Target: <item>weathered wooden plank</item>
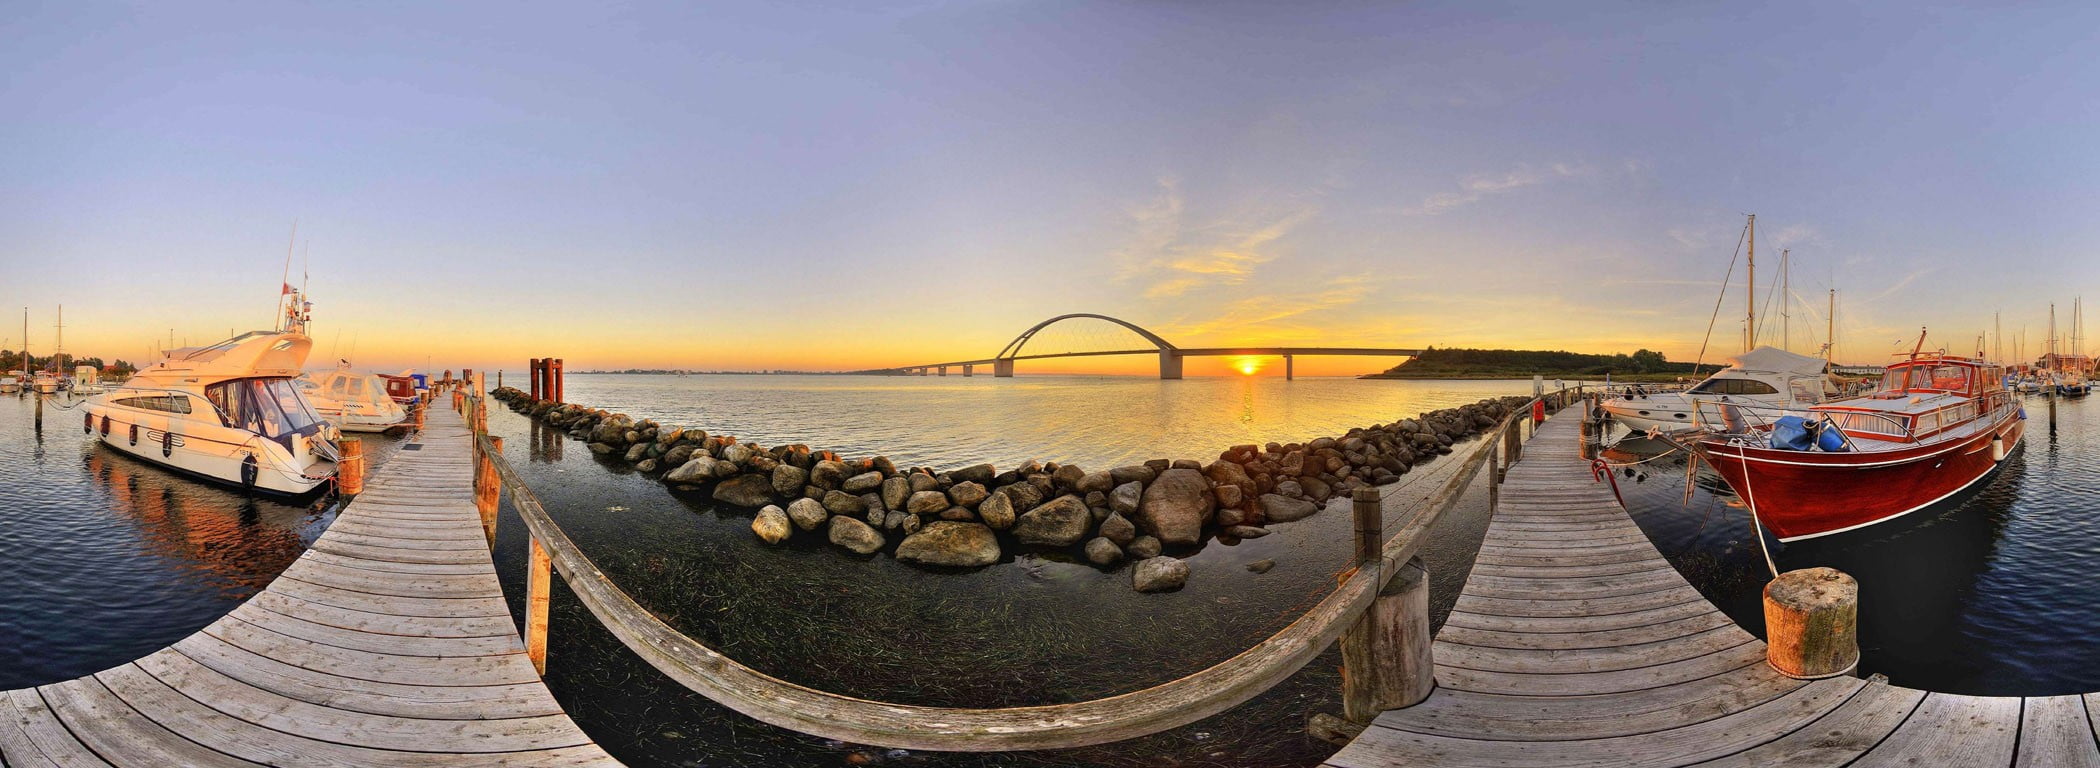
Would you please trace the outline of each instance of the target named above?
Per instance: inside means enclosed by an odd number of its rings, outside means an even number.
[[[477,563],[403,563],[391,561],[378,561],[344,556],[336,553],[310,549],[303,554],[301,559],[310,559],[328,564],[390,574],[405,574],[411,577],[430,574],[476,575],[493,573],[488,566]]]
[[[1438,633],[1438,640],[1479,647],[1525,649],[1564,649],[1607,648],[1652,642],[1720,629],[1733,629],[1749,637],[1727,617],[1716,611],[1706,611],[1684,618],[1631,628],[1557,633],[1533,632],[1515,632],[1481,629],[1447,622]]]
[[[338,539],[332,539],[325,535],[310,548],[350,557],[372,560],[411,563],[472,564],[488,557],[487,551],[455,550],[405,549],[372,545]]]
[[[254,596],[245,606],[298,617],[303,620],[340,628],[372,633],[418,637],[478,637],[515,636],[515,626],[508,616],[448,617],[441,621],[433,621],[425,617],[409,617],[363,611],[304,600],[276,590],[269,590]]]
[[[2015,768],[2100,768],[2100,744],[2096,744],[2095,735],[2087,700],[2079,696],[2028,697],[2023,703]]]
[[[1478,554],[1476,562],[1480,564],[1525,567],[1548,567],[1601,565],[1648,561],[1656,557],[1652,547],[1646,548],[1624,548],[1602,553],[1543,552],[1536,550],[1508,551],[1483,548]]]
[[[1563,649],[1520,649],[1468,646],[1440,638],[1434,649],[1438,665],[1482,671],[1561,674],[1616,671],[1644,667],[1696,658],[1723,651],[1751,642],[1754,638],[1732,626],[1645,643],[1599,648]]]
[[[273,591],[313,602],[372,613],[409,617],[434,618],[508,617],[508,607],[500,600],[485,598],[425,598],[376,595],[312,583],[289,577],[281,577],[270,587]]]
[[[17,709],[11,692],[0,691],[0,763],[15,768],[57,768],[60,764],[47,756],[31,737],[27,729],[34,726],[31,716],[24,714]]]
[[[1765,703],[1688,725],[1625,736],[1573,741],[1501,741],[1454,738],[1396,730],[1374,724],[1358,739],[1327,762],[1340,768],[1393,768],[1397,766],[1437,766],[1463,768],[1506,768],[1510,766],[1545,766],[1611,768],[1662,768],[1730,754],[1764,743],[1791,724],[1819,718],[1853,697],[1856,688],[1841,681],[1834,685],[1806,685]]]
[[[1511,741],[1567,741],[1626,736],[1694,723],[1767,702],[1807,684],[1752,666],[1733,673],[1656,688],[1621,693],[1563,697],[1499,695],[1444,689],[1417,706],[1383,713],[1377,722],[1386,728],[1458,738]]]
[[[449,598],[502,598],[502,590],[493,573],[471,574],[428,574],[406,577],[401,574],[346,567],[314,559],[303,558],[284,571],[281,576],[319,584],[326,584],[334,588],[387,596]]]
[[[1852,765],[1862,768],[1878,768],[1885,766],[1928,765],[1949,767],[1982,766],[2003,767],[2012,762],[2019,731],[2022,703],[2018,697],[1980,697],[1933,693],[1927,695],[1917,708],[1893,733]]]
[[[93,676],[40,687],[40,691],[53,710],[75,736],[104,759],[119,765],[136,766],[197,766],[201,768],[255,768],[258,764],[206,748],[165,728],[140,714],[109,691]]]
[[[313,622],[301,617],[273,612],[250,603],[236,608],[229,616],[292,637],[333,646],[393,655],[446,657],[459,656],[494,655],[520,652],[516,635],[474,637],[442,637],[408,636],[349,629]]]
[[[1714,612],[1712,606],[1701,597],[1688,597],[1681,602],[1646,610],[1600,616],[1566,617],[1507,616],[1472,612],[1462,607],[1455,608],[1447,619],[1446,627],[1453,625],[1508,632],[1541,633],[1579,633],[1634,628]]]
[[[105,766],[109,764],[99,757],[68,730],[39,692],[33,689],[19,689],[0,693],[8,697],[12,708],[10,720],[18,731],[44,759],[61,766]]]
[[[371,681],[430,686],[480,686],[538,682],[538,677],[522,657],[494,656],[427,657],[374,653],[320,644],[278,633],[230,616],[208,625],[203,633],[244,649],[294,666]]]
[[[1673,568],[1663,557],[1651,558],[1593,565],[1566,565],[1540,566],[1506,565],[1476,562],[1470,573],[1521,578],[1611,576],[1652,571]]]
[[[1560,600],[1602,598],[1643,593],[1678,586],[1689,586],[1685,580],[1672,569],[1662,568],[1627,574],[1598,576],[1517,577],[1475,571],[1469,576],[1465,591],[1470,594],[1491,598],[1524,599],[1531,596],[1547,597]]]
[[[1567,617],[1574,618],[1636,612],[1676,604],[1694,599],[1702,599],[1697,592],[1686,586],[1674,586],[1648,592],[1607,598],[1562,600],[1546,598],[1525,600],[1488,597],[1463,593],[1456,604],[1459,609],[1474,613],[1509,616],[1552,617]]]
[[[150,675],[155,681],[229,716],[297,736],[377,749],[469,753],[526,751],[587,744],[591,742],[567,717],[551,715],[485,720],[444,720],[402,717],[350,711],[297,700],[235,680],[178,654],[162,654],[143,659],[134,667],[122,667],[100,674],[112,689],[135,690],[144,709],[159,699],[146,681],[126,678],[130,675]]]
[[[485,555],[487,550],[486,542],[476,542],[469,540],[441,541],[421,540],[409,540],[360,534],[345,530],[331,529],[316,544],[329,543],[358,545],[370,548],[419,553],[434,552],[459,552],[471,555]]]
[[[292,698],[340,709],[413,718],[474,720],[561,714],[561,708],[542,685],[452,686],[382,683],[307,669],[266,657],[201,633],[182,640],[170,652],[177,652],[234,679]]]
[[[332,768],[379,766],[534,766],[617,765],[597,747],[590,745],[521,752],[471,753],[444,753],[377,749],[300,736],[251,723],[212,708],[178,692],[151,675],[135,668],[114,673],[108,678],[128,702],[203,745],[222,752],[269,765]]]
[[[1694,658],[1629,669],[1583,674],[1537,674],[1473,670],[1439,665],[1437,677],[1440,684],[1456,689],[1486,693],[1543,696],[1574,696],[1648,689],[1710,677],[1764,662],[1763,644],[1751,642]]]

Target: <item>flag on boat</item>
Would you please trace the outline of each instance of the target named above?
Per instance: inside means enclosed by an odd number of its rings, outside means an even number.
[[[288,295],[294,292],[294,288],[287,283],[283,283],[282,288],[281,295]]]

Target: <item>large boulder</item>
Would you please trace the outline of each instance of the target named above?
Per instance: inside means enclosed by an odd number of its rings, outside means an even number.
[[[762,507],[772,502],[772,485],[769,477],[755,474],[744,474],[723,481],[716,486],[713,493],[714,499],[742,507]]]
[[[1159,592],[1179,589],[1185,584],[1189,574],[1189,569],[1186,563],[1180,559],[1169,557],[1155,557],[1142,560],[1133,567],[1133,587],[1140,592]]]
[[[776,544],[784,540],[790,535],[792,528],[788,516],[779,506],[767,505],[757,514],[752,523],[752,529],[759,538],[769,544]]]
[[[951,475],[954,481],[958,483],[967,482],[974,482],[980,485],[990,485],[996,475],[995,467],[990,464],[981,464],[956,470]]]
[[[867,512],[867,507],[860,497],[843,491],[832,490],[826,492],[821,502],[824,509],[835,515],[858,515]]]
[[[1084,474],[1073,489],[1079,493],[1098,492],[1106,492],[1114,487],[1115,482],[1111,473],[1107,471],[1099,471]]]
[[[776,496],[791,497],[800,495],[808,480],[808,471],[787,463],[782,463],[774,467],[771,473],[771,484]]]
[[[893,476],[884,480],[880,488],[880,492],[885,510],[904,510],[906,501],[910,495],[910,481],[902,476]]]
[[[1148,482],[1154,479],[1156,472],[1148,466],[1140,465],[1132,465],[1112,469],[1110,473],[1114,486],[1130,482]]]
[[[713,476],[713,470],[716,460],[710,457],[702,455],[694,457],[685,463],[665,474],[662,478],[665,482],[674,483],[696,483],[705,481]]]
[[[1108,496],[1109,506],[1114,512],[1125,515],[1131,515],[1137,512],[1145,487],[1141,482],[1133,481],[1116,486]]]
[[[1210,491],[1209,482],[1200,471],[1186,468],[1167,469],[1145,489],[1137,513],[1139,526],[1168,545],[1194,545],[1200,540],[1203,528],[1214,510],[1215,500]]]
[[[798,498],[788,505],[786,514],[795,525],[805,531],[813,531],[827,520],[830,514],[819,501],[806,498]]]
[[[834,460],[819,461],[810,469],[809,483],[824,489],[836,489],[845,478],[847,471],[846,465],[842,462]]]
[[[1086,537],[1092,522],[1090,511],[1078,496],[1065,495],[1041,505],[1019,516],[1013,529],[1013,535],[1023,544],[1043,546],[1071,546]]]
[[[864,522],[855,518],[843,516],[836,516],[829,519],[828,538],[834,544],[859,554],[870,554],[880,550],[886,543],[882,535]]]
[[[884,478],[880,472],[868,471],[845,479],[840,486],[840,490],[849,493],[858,494],[876,490],[883,484]]]
[[[935,515],[951,506],[947,495],[939,491],[920,491],[911,495],[905,504],[905,511],[915,515]]]
[[[1016,520],[1016,516],[1010,495],[996,492],[987,497],[979,506],[977,511],[983,522],[994,530],[1005,530],[1013,526]]]
[[[999,560],[1001,553],[997,538],[991,529],[982,524],[941,520],[929,523],[901,541],[895,553],[896,558],[901,561],[952,567],[975,567],[993,564]]]
[[[989,494],[983,485],[974,481],[964,481],[957,483],[947,491],[948,496],[954,505],[967,508],[976,508]]]
[[[1264,494],[1260,499],[1266,520],[1271,523],[1292,522],[1303,519],[1319,512],[1321,507],[1314,503],[1276,494]]]

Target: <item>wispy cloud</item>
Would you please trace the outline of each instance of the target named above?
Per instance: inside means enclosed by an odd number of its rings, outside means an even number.
[[[1457,190],[1437,193],[1427,197],[1418,205],[1403,210],[1404,215],[1419,216],[1433,216],[1475,203],[1487,197],[1563,179],[1590,175],[1593,171],[1587,166],[1564,163],[1554,163],[1543,167],[1523,166],[1503,173],[1474,175],[1461,181]]]
[[[1358,304],[1373,293],[1381,281],[1369,275],[1350,275],[1327,280],[1317,289],[1299,292],[1267,292],[1234,300],[1214,315],[1195,321],[1181,320],[1166,326],[1175,337],[1199,338],[1213,334],[1228,333],[1237,338],[1245,338],[1250,332],[1270,338],[1285,336],[1299,328],[1300,321],[1308,316],[1335,311]]]
[[[1887,298],[1901,291],[1919,279],[1937,270],[1937,267],[1926,267],[1910,272],[1885,289],[1869,297],[1865,301],[1874,302]]]
[[[1262,266],[1278,256],[1274,245],[1316,212],[1310,205],[1254,218],[1259,224],[1249,225],[1232,220],[1191,227],[1188,221],[1187,206],[1178,178],[1160,178],[1158,194],[1150,201],[1127,210],[1136,232],[1132,245],[1121,253],[1123,279],[1145,281],[1143,295],[1148,298],[1177,297],[1203,287],[1243,284]]]

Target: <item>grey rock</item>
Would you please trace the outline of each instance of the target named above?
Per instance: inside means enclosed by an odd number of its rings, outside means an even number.
[[[1142,560],[1132,570],[1134,588],[1140,592],[1159,592],[1179,589],[1185,584],[1189,575],[1189,568],[1181,559],[1167,557],[1154,557]]]
[[[1083,549],[1089,561],[1097,565],[1104,566],[1112,565],[1121,560],[1123,556],[1122,550],[1116,543],[1105,537],[1097,537],[1088,541]]]
[[[905,511],[915,515],[929,515],[936,514],[950,506],[947,496],[939,491],[920,491],[912,494],[906,502]]]
[[[1111,473],[1106,471],[1099,471],[1084,474],[1073,489],[1081,493],[1096,492],[1105,493],[1114,487],[1115,482]]]
[[[896,558],[901,561],[952,567],[977,567],[996,563],[1002,554],[996,537],[990,529],[982,524],[942,520],[929,523],[901,541],[895,553]]]
[[[968,508],[976,508],[989,494],[983,485],[974,481],[962,481],[949,488],[947,492],[949,499],[957,506]]]
[[[830,514],[819,502],[806,498],[799,498],[790,503],[787,510],[787,515],[796,526],[806,531],[814,531],[827,520]]]
[[[1146,531],[1168,545],[1192,545],[1200,541],[1203,526],[1210,520],[1215,504],[1207,479],[1197,470],[1179,468],[1167,470],[1145,488],[1136,521]]]
[[[631,463],[638,461],[644,457],[652,444],[635,444],[630,446],[623,456],[624,460]]]
[[[1046,546],[1070,546],[1085,538],[1092,523],[1089,511],[1077,496],[1065,495],[1037,507],[1019,516],[1013,529],[1014,536],[1023,544]]]
[[[1136,513],[1145,488],[1143,484],[1133,481],[1116,486],[1108,496],[1109,506],[1114,512],[1125,515],[1131,515]]]
[[[1264,574],[1273,568],[1276,564],[1273,559],[1262,559],[1247,564],[1246,569],[1251,572],[1258,574]]]
[[[984,523],[994,530],[1007,530],[1015,524],[1016,517],[1010,496],[1003,494],[991,494],[979,506],[977,511]]]
[[[771,471],[771,484],[776,495],[783,497],[792,497],[800,494],[802,489],[807,483],[809,474],[806,470],[787,463],[781,463]]]
[[[790,519],[779,506],[767,505],[759,511],[752,523],[752,529],[759,538],[769,544],[778,544],[789,536],[792,529]]]
[[[915,494],[928,491],[939,490],[941,486],[939,480],[930,475],[920,472],[911,474],[908,478],[910,492]]]
[[[834,544],[859,554],[869,554],[879,551],[887,542],[880,533],[860,520],[852,517],[836,516],[829,519],[828,538]]]
[[[1149,467],[1141,465],[1133,465],[1112,469],[1110,473],[1114,485],[1119,485],[1130,482],[1149,482],[1156,476],[1156,472]]]
[[[723,481],[716,486],[713,495],[714,499],[739,506],[757,508],[772,502],[772,489],[769,477],[753,474],[744,474]]]
[[[846,476],[847,468],[843,462],[832,460],[818,461],[811,469],[809,482],[827,490],[837,488]]]
[[[977,517],[976,513],[969,509],[958,506],[952,506],[939,513],[940,519],[950,521],[975,521]]]
[[[858,496],[838,490],[832,490],[826,492],[821,502],[823,507],[833,515],[858,515],[866,512],[867,508],[863,501]]]
[[[1129,544],[1137,538],[1137,530],[1135,524],[1119,514],[1112,513],[1102,521],[1099,527],[1100,536],[1111,541],[1120,547]]]
[[[883,481],[880,492],[886,509],[895,510],[903,510],[910,495],[910,482],[907,478],[900,476],[892,476]]]
[[[710,457],[702,455],[694,457],[684,464],[665,474],[662,479],[666,482],[679,483],[692,483],[705,481],[713,476],[714,465],[716,461]]]
[[[1139,537],[1131,542],[1126,548],[1126,554],[1133,559],[1145,559],[1159,556],[1162,550],[1162,543],[1156,538],[1148,535]]]
[[[849,493],[858,494],[875,490],[881,487],[885,479],[880,472],[869,471],[847,478],[840,484],[840,489]]]
[[[1224,529],[1223,533],[1242,539],[1253,539],[1268,535],[1270,531],[1265,528],[1246,525],[1236,525]]]
[[[1292,522],[1303,519],[1319,512],[1321,507],[1313,503],[1276,494],[1265,494],[1260,498],[1267,522],[1275,523]]]
[[[990,485],[997,473],[992,464],[980,464],[953,471],[952,476],[956,483],[974,482],[980,485]]]

